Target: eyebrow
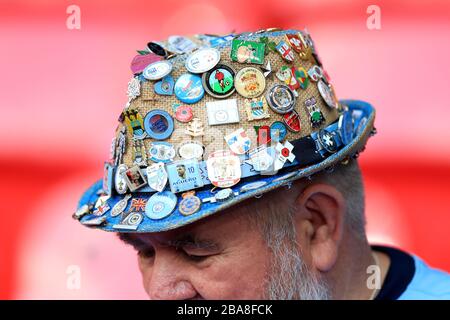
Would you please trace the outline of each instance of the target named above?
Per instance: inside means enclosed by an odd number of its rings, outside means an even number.
[[[166,246],[171,246],[177,249],[183,248],[198,249],[211,250],[215,250],[219,249],[219,245],[214,241],[210,239],[201,239],[190,234],[182,236],[178,239],[167,241],[161,245]],[[118,238],[127,244],[132,246],[136,249],[146,248],[150,245],[139,238],[131,236],[127,233],[118,233]]]

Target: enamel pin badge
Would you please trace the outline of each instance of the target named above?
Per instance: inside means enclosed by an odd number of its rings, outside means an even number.
[[[242,128],[241,128],[225,136],[224,138],[227,144],[234,153],[239,154],[244,154],[250,150],[251,142],[250,138],[247,135],[246,131]]]
[[[213,185],[217,187],[224,188],[230,187],[236,184],[240,181],[241,175],[240,158],[229,151],[221,150],[210,154],[206,163],[207,165],[207,169],[208,177]]]
[[[177,193],[201,187],[203,186],[203,180],[201,176],[198,160],[194,159],[188,159],[186,160],[182,160],[176,161],[166,165],[166,170],[167,170],[170,188],[173,193]]]
[[[146,168],[147,176],[147,182],[150,187],[154,190],[158,191],[159,192],[163,191],[166,185],[168,180],[168,176],[165,167],[164,163],[159,162],[159,163],[152,164],[152,165]]]

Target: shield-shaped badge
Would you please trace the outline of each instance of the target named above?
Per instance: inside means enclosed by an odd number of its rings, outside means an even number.
[[[244,154],[250,150],[251,142],[250,138],[247,135],[246,131],[242,128],[239,129],[224,137],[226,142],[232,151],[237,154]]]
[[[164,163],[158,162],[160,163],[155,163],[150,166],[146,168],[147,174],[147,181],[149,186],[153,189],[159,192],[163,191],[166,185],[168,180],[168,176],[164,166]]]

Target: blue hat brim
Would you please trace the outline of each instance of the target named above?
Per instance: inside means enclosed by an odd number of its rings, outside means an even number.
[[[365,123],[359,126],[355,124],[354,128],[354,136],[351,142],[346,145],[336,153],[332,154],[319,163],[303,168],[294,170],[287,168],[280,170],[278,174],[269,176],[255,176],[250,179],[247,179],[232,187],[233,191],[238,192],[243,185],[256,181],[263,181],[267,183],[264,186],[250,191],[238,194],[226,201],[213,203],[209,202],[202,203],[201,207],[196,213],[186,216],[180,213],[178,205],[172,213],[163,219],[158,220],[150,219],[143,213],[144,218],[136,230],[123,230],[114,228],[113,226],[119,224],[122,220],[121,214],[115,217],[110,216],[111,209],[104,214],[105,221],[102,225],[95,227],[103,230],[113,232],[132,232],[149,233],[165,231],[181,227],[212,215],[252,197],[259,196],[265,193],[278,188],[300,178],[306,177],[326,169],[362,151],[368,139],[372,132],[375,116],[375,110],[369,103],[358,100],[341,100],[340,102],[348,107],[351,112],[358,111],[362,118],[366,119]],[[79,208],[87,204],[94,204],[97,200],[102,189],[102,180],[95,183],[84,193],[79,202],[78,207]],[[113,194],[107,201],[111,208],[125,196],[123,195]],[[209,198],[215,195],[209,190],[199,190],[195,195],[201,199]],[[132,198],[142,198],[146,199],[151,195],[148,193],[142,193],[136,192],[132,194]],[[84,222],[98,217],[91,215],[86,215],[79,221]],[[126,211],[130,205],[132,199],[130,199],[127,206]],[[286,180],[281,178],[287,176]]]

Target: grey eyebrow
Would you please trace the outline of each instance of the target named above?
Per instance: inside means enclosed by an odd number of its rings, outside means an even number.
[[[176,248],[182,248],[201,249],[205,249],[214,250],[219,248],[218,244],[211,240],[206,239],[204,240],[189,238],[185,239],[181,239],[169,241],[165,244],[172,246]]]

